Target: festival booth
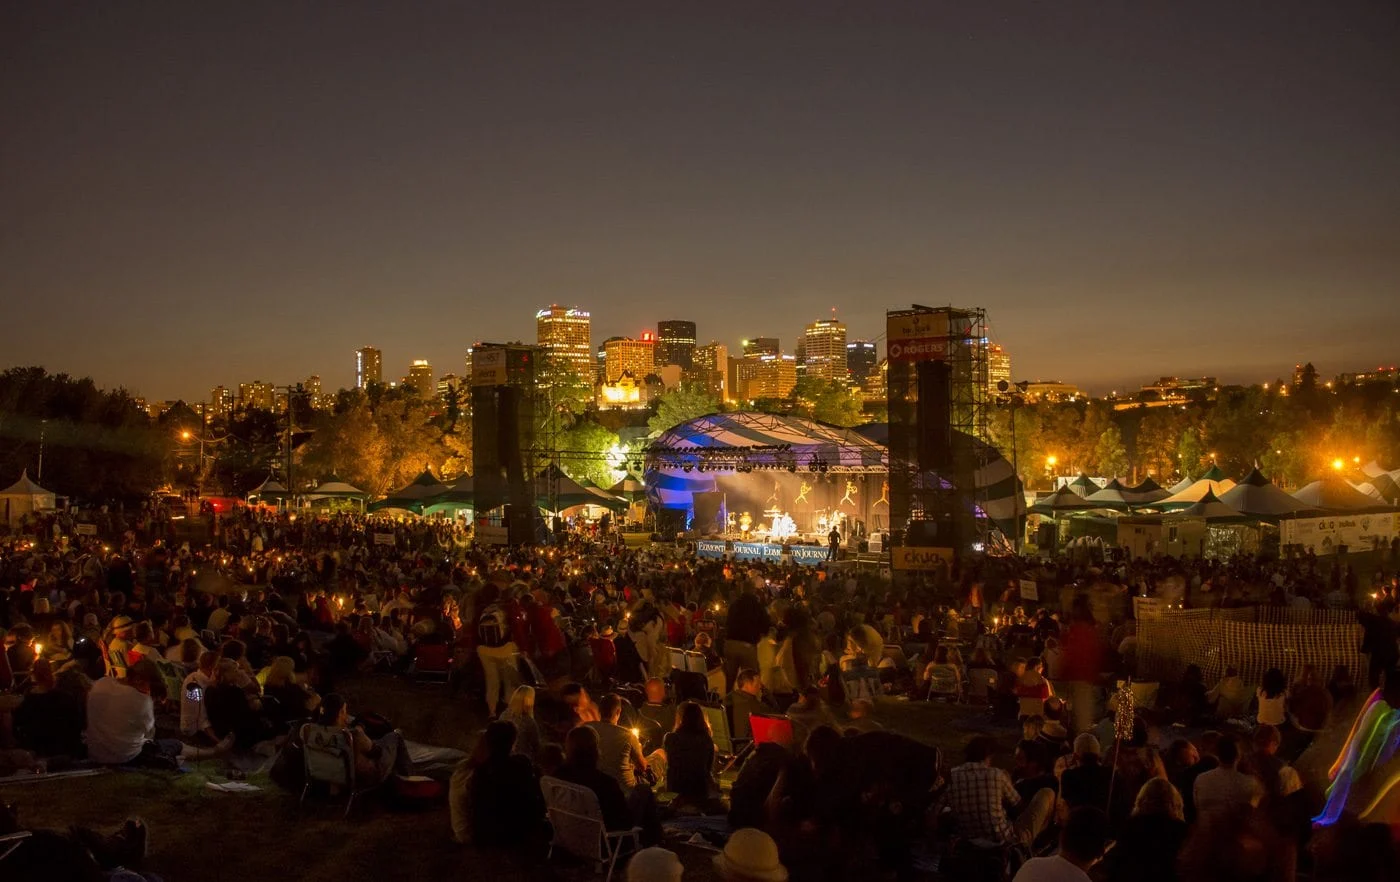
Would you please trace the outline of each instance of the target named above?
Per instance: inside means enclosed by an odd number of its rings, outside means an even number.
[[[247,494],[244,500],[250,505],[263,505],[278,506],[291,499],[291,495],[285,486],[270,476]]]
[[[306,499],[313,507],[318,504],[328,507],[334,507],[339,503],[356,505],[362,512],[372,496],[367,493],[345,482],[332,480],[324,482],[306,494]]]
[[[427,516],[432,515],[444,515],[450,517],[463,517],[470,520],[474,509],[474,481],[471,475],[465,475],[448,486],[446,491],[430,499],[424,499],[423,515]]]
[[[1132,557],[1149,558],[1158,554],[1216,559],[1226,559],[1239,552],[1251,553],[1258,548],[1259,529],[1238,511],[1221,502],[1207,489],[1205,496],[1192,506],[1174,512],[1145,516],[1124,517],[1119,520],[1118,545],[1126,549]]]
[[[4,512],[6,524],[11,528],[17,527],[25,516],[52,510],[56,508],[56,494],[43,488],[29,478],[25,469],[17,482],[0,492],[0,509]]]
[[[429,501],[447,492],[449,488],[436,478],[429,469],[425,469],[414,481],[368,506],[368,511],[372,513],[387,513],[400,512],[421,515]]]
[[[608,492],[612,495],[625,500],[628,504],[626,520],[632,523],[640,523],[645,519],[646,509],[646,493],[644,483],[629,475],[608,488]]]
[[[1137,485],[1126,488],[1122,491],[1123,497],[1134,507],[1147,506],[1162,500],[1170,496],[1170,492],[1161,487],[1149,476]]]
[[[551,464],[536,475],[534,483],[536,506],[543,511],[553,514],[561,514],[590,506],[611,511],[618,511],[626,507],[626,501],[612,496],[592,485],[571,479],[557,464]]]
[[[1115,477],[1103,488],[1087,496],[1086,500],[1096,509],[1104,509],[1116,512],[1127,513],[1133,508],[1133,504],[1128,495],[1125,488]]]

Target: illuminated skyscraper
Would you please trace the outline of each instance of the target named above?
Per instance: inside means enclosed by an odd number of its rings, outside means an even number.
[[[684,370],[692,369],[696,345],[696,323],[689,321],[677,320],[658,321],[654,357],[656,366],[677,365]]]
[[[591,347],[591,318],[588,312],[579,308],[552,305],[537,312],[537,342],[544,355],[552,362],[569,365],[587,384],[594,377],[594,362]]]
[[[237,408],[241,410],[257,409],[270,411],[274,410],[276,396],[274,388],[271,384],[255,380],[250,383],[240,383],[238,389],[238,395]]]
[[[847,380],[846,325],[835,319],[826,319],[809,324],[804,331],[802,350],[802,363],[807,377],[830,380]]]
[[[999,393],[998,382],[1005,381],[1008,385],[1012,383],[1011,357],[1000,344],[989,343],[987,349],[988,388],[989,394],[995,395]]]
[[[605,357],[604,380],[609,383],[616,383],[624,373],[629,373],[639,382],[654,370],[656,341],[651,332],[646,332],[641,335],[641,339],[619,338],[611,339],[605,343]]]
[[[710,343],[696,348],[693,360],[693,365],[688,377],[722,402],[730,399],[729,366],[728,347],[724,344],[712,341]]]
[[[421,397],[431,397],[435,391],[433,380],[433,370],[430,363],[423,359],[416,359],[411,363],[408,373],[403,382],[405,386],[412,387]]]
[[[877,368],[878,362],[877,346],[874,342],[863,340],[848,342],[846,349],[846,365],[852,383],[858,387],[863,387],[868,377]]]
[[[364,390],[371,384],[377,384],[382,383],[382,363],[380,350],[373,347],[365,347],[356,351],[356,388]]]

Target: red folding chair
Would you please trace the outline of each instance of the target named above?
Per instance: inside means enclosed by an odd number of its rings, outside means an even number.
[[[795,735],[792,722],[788,717],[751,714],[749,718],[752,735],[752,742],[754,746],[765,743],[774,743],[790,749],[794,747]]]
[[[593,660],[593,664],[601,682],[606,683],[611,679],[616,668],[617,660],[615,643],[612,639],[604,637],[589,638],[589,644]]]
[[[445,644],[421,644],[416,647],[413,665],[413,673],[415,677],[441,678],[445,682],[449,677],[453,660],[451,653],[452,647]]]

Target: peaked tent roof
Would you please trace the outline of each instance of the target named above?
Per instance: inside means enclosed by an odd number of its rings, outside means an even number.
[[[1127,490],[1115,477],[1106,487],[1092,494],[1086,498],[1088,502],[1092,503],[1094,508],[1105,508],[1118,511],[1128,511],[1135,503],[1129,497]]]
[[[1376,501],[1338,477],[1329,477],[1312,482],[1291,495],[1311,508],[1333,511],[1355,511],[1379,507]]]
[[[1311,506],[1296,499],[1273,484],[1256,468],[1243,478],[1241,482],[1220,497],[1220,501],[1246,515],[1257,519],[1276,519],[1282,516],[1309,510]]]
[[[1168,497],[1172,494],[1160,486],[1149,476],[1137,485],[1123,490],[1122,494],[1132,505],[1144,505],[1156,502]]]
[[[421,510],[424,503],[448,491],[448,487],[433,476],[430,470],[425,469],[420,475],[407,485],[393,492],[370,506],[370,510],[379,510],[389,508],[402,508],[417,512]]]
[[[288,491],[286,487],[272,477],[270,475],[264,482],[247,494],[247,498],[258,497],[284,498],[288,495]]]
[[[1227,479],[1225,474],[1218,465],[1214,464],[1195,480],[1199,481],[1201,480],[1220,481]]]
[[[1393,503],[1400,503],[1400,483],[1389,474],[1381,474],[1372,478],[1370,483],[1383,500]]]
[[[633,501],[645,493],[645,484],[628,475],[608,489],[608,493]]]
[[[1185,516],[1203,518],[1207,523],[1240,522],[1247,520],[1245,516],[1235,509],[1220,501],[1208,487],[1205,494],[1198,502],[1178,513]]]
[[[559,511],[585,504],[602,505],[616,508],[626,503],[603,493],[595,493],[590,488],[571,478],[556,465],[552,463],[535,476],[534,485],[537,506],[548,511]],[[558,508],[551,508],[551,501],[557,502]]]
[[[56,496],[53,492],[44,488],[29,478],[25,469],[19,479],[9,487],[0,492],[0,496],[31,496],[35,497]]]
[[[331,480],[323,483],[308,493],[309,497],[338,498],[369,498],[371,495],[345,482]]]
[[[1082,497],[1086,497],[1103,489],[1086,474],[1081,472],[1077,478],[1066,485]]]
[[[1036,502],[1029,508],[1029,512],[1045,515],[1051,515],[1089,510],[1097,506],[1088,501],[1066,485],[1048,496]]]
[[[1196,482],[1188,476],[1167,489],[1170,495],[1175,495],[1183,491],[1191,486]]]
[[[1200,501],[1208,494],[1218,498],[1237,485],[1232,479],[1214,480],[1204,479],[1192,482],[1185,488],[1153,504],[1153,507],[1166,511],[1188,507]]]

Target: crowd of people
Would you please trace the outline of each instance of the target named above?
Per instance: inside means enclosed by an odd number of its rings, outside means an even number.
[[[1301,559],[1054,561],[988,558],[905,585],[853,567],[802,568],[691,559],[671,547],[626,548],[617,536],[573,537],[545,549],[475,546],[466,527],[449,521],[397,521],[351,514],[297,515],[244,506],[216,519],[208,537],[183,539],[175,520],[155,505],[130,518],[104,512],[95,535],[67,514],[35,522],[0,545],[0,626],[5,629],[0,685],[14,700],[2,706],[3,762],[20,771],[82,762],[174,768],[191,759],[294,751],[301,721],[351,730],[360,779],[381,782],[410,771],[402,736],[379,720],[356,720],[336,684],[369,674],[443,673],[452,700],[472,702],[488,723],[472,755],[453,772],[448,796],[454,840],[482,848],[542,848],[548,840],[549,796],[576,788],[591,793],[608,831],[634,832],[642,847],[626,871],[636,881],[679,879],[684,865],[662,846],[666,826],[721,817],[730,829],[716,863],[724,879],[844,879],[871,872],[903,874],[933,853],[957,879],[1017,867],[1020,882],[1066,879],[1293,879],[1300,860],[1319,878],[1382,879],[1351,844],[1376,840],[1377,831],[1343,823],[1314,836],[1309,823],[1323,780],[1308,780],[1290,763],[1359,691],[1347,670],[1305,671],[1293,683],[1277,668],[1248,684],[1231,668],[1213,685],[1194,666],[1141,709],[1116,687],[1136,666],[1130,597],[1166,593],[1185,605],[1276,604],[1358,609],[1381,624],[1367,630],[1374,669],[1394,666],[1397,578],[1381,566],[1365,586],[1351,567]],[[973,736],[956,759],[926,745],[928,732],[896,732],[892,702],[946,702],[976,730],[1022,737]],[[1044,603],[1022,600],[1023,582],[1035,581]],[[166,731],[157,722],[167,708],[178,722]]]

